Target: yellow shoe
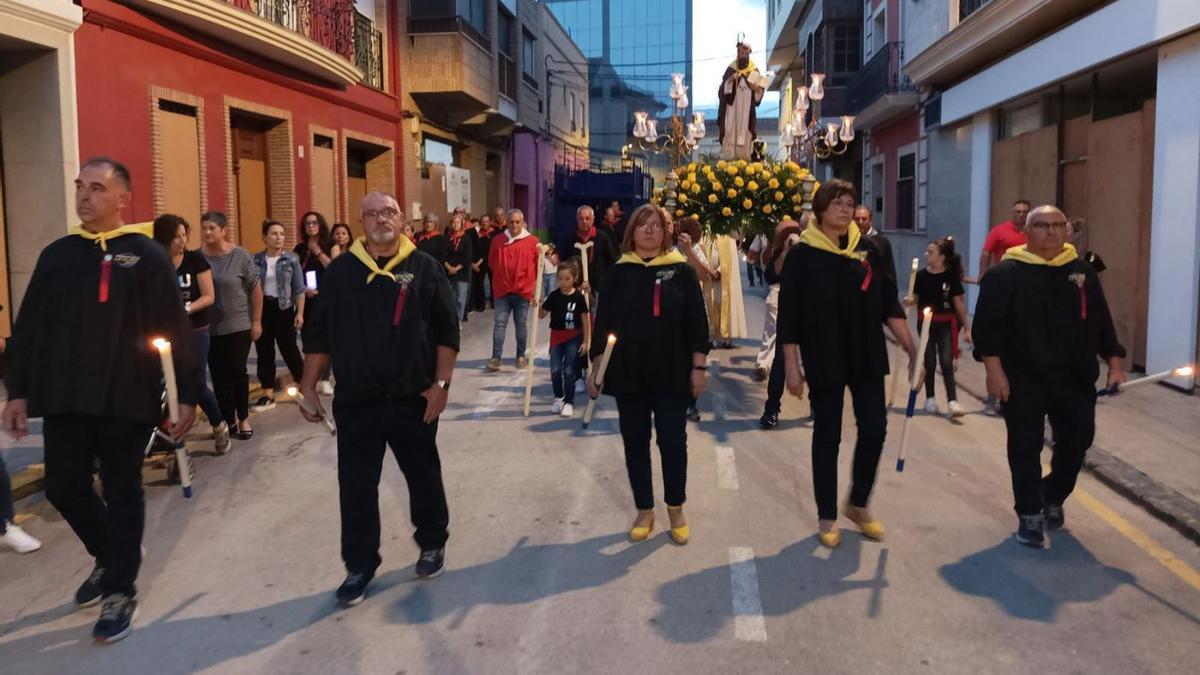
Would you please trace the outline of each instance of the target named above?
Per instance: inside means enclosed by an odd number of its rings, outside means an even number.
[[[840,543],[840,531],[836,529],[826,532],[819,532],[818,536],[820,544],[825,547],[830,549],[834,549],[838,547]]]
[[[648,522],[645,526],[635,526],[630,529],[628,534],[630,541],[636,543],[646,541],[650,536],[654,527],[654,517],[652,513]]]
[[[669,531],[669,535],[673,543],[682,546],[687,544],[690,539],[690,526],[687,524],[677,527],[671,527]],[[681,513],[683,507],[672,507],[668,506],[668,512]]]
[[[846,517],[858,527],[863,536],[874,541],[882,541],[884,537],[885,532],[883,524],[877,520],[859,520],[854,517],[856,510],[852,507],[845,510]]]

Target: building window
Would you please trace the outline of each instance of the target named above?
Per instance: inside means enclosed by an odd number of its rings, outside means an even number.
[[[516,66],[515,53],[513,49],[513,37],[515,21],[513,15],[503,8],[499,8],[498,13],[497,39],[498,51],[498,89],[501,94],[511,99],[516,100]]]
[[[991,0],[960,0],[960,14],[959,21],[963,20],[987,4]]]
[[[459,16],[466,20],[471,26],[481,33],[487,35],[487,5],[486,0],[457,0],[458,7],[457,8]]]
[[[570,119],[571,123],[570,130],[574,133],[577,129],[578,123],[576,113],[576,96],[574,92],[569,93]]]
[[[916,215],[916,155],[912,152],[899,156],[896,189],[896,204],[897,214],[895,230],[915,231]]]
[[[528,30],[522,29],[522,73],[524,81],[535,89],[538,88],[537,72],[536,65],[536,38]]]
[[[422,178],[429,178],[429,164],[441,164],[447,166],[455,166],[454,146],[427,136],[423,140],[422,147],[421,170]]]
[[[841,24],[832,26],[830,83],[842,82],[846,77],[857,73],[861,67],[861,34],[860,27],[856,24]]]

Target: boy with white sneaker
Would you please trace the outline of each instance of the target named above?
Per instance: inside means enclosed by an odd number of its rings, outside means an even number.
[[[1,453],[0,456],[0,542],[19,553],[28,553],[38,550],[42,545],[40,541],[24,532],[21,528],[14,524],[15,517],[9,476]]]
[[[550,293],[539,309],[539,319],[550,315],[550,355],[552,384],[555,399],[551,407],[552,412],[568,418],[573,416],[577,357],[591,342],[591,325],[588,305],[582,292],[578,286],[581,276],[581,267],[575,258],[560,263],[557,274],[558,289]]]

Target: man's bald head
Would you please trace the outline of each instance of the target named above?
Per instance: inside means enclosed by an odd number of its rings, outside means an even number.
[[[1062,252],[1067,241],[1069,228],[1067,218],[1063,211],[1052,205],[1042,205],[1031,210],[1027,217],[1024,230],[1027,238],[1027,250],[1048,260],[1052,259]]]
[[[1063,211],[1052,205],[1042,205],[1031,210],[1026,217],[1026,225],[1032,225],[1038,222],[1049,222],[1066,221],[1066,217]]]

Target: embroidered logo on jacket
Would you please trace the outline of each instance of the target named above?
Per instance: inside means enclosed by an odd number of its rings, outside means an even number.
[[[405,272],[396,275],[397,282],[402,285],[406,286],[412,283],[415,277],[415,274],[411,272]]]
[[[140,256],[129,253],[121,253],[113,256],[113,262],[123,268],[131,268],[137,264],[140,260]]]
[[[664,270],[656,273],[656,278],[660,280],[667,281],[672,279],[676,272],[675,270]]]

